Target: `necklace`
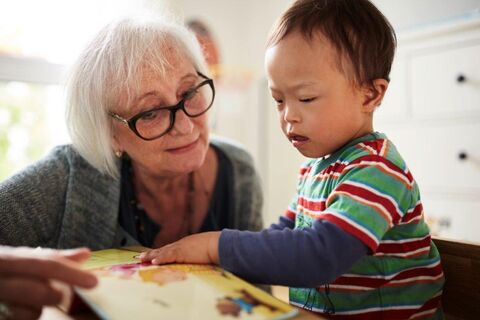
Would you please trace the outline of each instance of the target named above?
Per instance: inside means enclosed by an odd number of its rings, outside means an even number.
[[[126,227],[133,236],[143,245],[151,247],[160,234],[166,231],[163,225],[153,220],[147,213],[145,208],[142,203],[138,200],[133,181],[134,172],[129,159],[125,159],[122,168],[122,174],[124,183],[122,187],[122,192],[124,201],[122,207],[126,209],[125,213],[120,218],[122,226]],[[179,190],[184,196],[180,194],[178,200],[180,200],[178,210],[170,206],[162,210],[161,215],[181,214],[183,210],[183,217],[177,220],[181,226],[177,229],[173,224],[173,228],[178,230],[166,237],[166,241],[178,240],[183,237],[195,232],[195,209],[199,204],[203,208],[203,201],[208,202],[209,194],[202,177],[201,173],[197,171],[191,171],[188,175],[183,188]],[[197,204],[198,195],[202,195],[204,198]],[[170,204],[173,202],[173,196],[170,200]],[[132,226],[134,229],[129,229],[128,225]]]
[[[192,224],[194,216],[194,208],[196,191],[195,178],[195,172],[193,171],[188,174],[188,181],[186,199],[186,204],[187,208],[186,213],[184,216],[184,220],[180,231],[179,238],[182,236],[182,231],[185,227],[185,223],[187,226],[187,232],[184,236],[192,234],[195,230],[192,229]],[[198,172],[198,179],[196,179],[200,181],[203,190],[202,195],[208,200],[209,193],[206,187],[200,172]]]
[[[193,209],[194,211],[195,191],[194,171],[193,173],[193,171],[188,174],[187,190],[186,195],[186,204],[187,208],[186,213],[183,220],[182,226],[179,233],[180,233],[178,238],[182,237],[183,230],[187,225],[187,232],[185,236],[188,235],[192,234],[192,219],[194,214]]]

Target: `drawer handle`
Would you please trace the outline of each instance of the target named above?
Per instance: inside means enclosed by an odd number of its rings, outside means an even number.
[[[459,74],[456,79],[457,82],[460,83],[465,83],[467,80],[466,76],[462,74]]]
[[[463,161],[467,159],[468,158],[468,154],[466,152],[462,151],[460,152],[459,152],[458,156],[459,160]]]

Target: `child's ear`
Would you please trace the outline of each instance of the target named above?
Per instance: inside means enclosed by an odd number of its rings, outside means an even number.
[[[362,107],[365,112],[372,112],[380,105],[382,101],[389,84],[387,80],[383,79],[374,79],[370,85],[364,88],[364,101]]]

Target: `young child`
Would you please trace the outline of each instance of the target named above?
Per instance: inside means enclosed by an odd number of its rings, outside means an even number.
[[[144,253],[141,258],[156,264],[173,263],[214,263],[252,282],[290,286],[290,303],[320,313],[349,318],[369,319],[443,318],[440,301],[444,280],[438,252],[432,241],[425,221],[418,187],[400,154],[386,136],[373,130],[373,113],[382,101],[387,88],[396,42],[394,31],[385,17],[367,0],[298,0],[283,14],[269,39],[265,62],[272,96],[276,102],[282,130],[293,146],[309,159],[301,169],[296,196],[284,217],[268,229],[258,232],[230,230],[192,235],[170,245]]]

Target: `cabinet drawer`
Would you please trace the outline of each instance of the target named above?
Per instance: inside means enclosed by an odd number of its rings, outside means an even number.
[[[434,193],[438,192],[445,193],[476,195],[480,198],[480,123],[447,124],[435,126],[417,123],[416,125],[397,127],[396,129],[388,128],[386,134],[395,144],[406,161],[408,166],[418,183],[422,192]],[[467,155],[466,159],[460,159],[459,155],[462,151]]]
[[[453,48],[431,50],[427,53],[412,55],[410,68],[411,79],[410,84],[412,104],[412,113],[414,117],[424,118],[433,116],[456,117],[480,116],[480,40],[476,43],[457,45]]]

